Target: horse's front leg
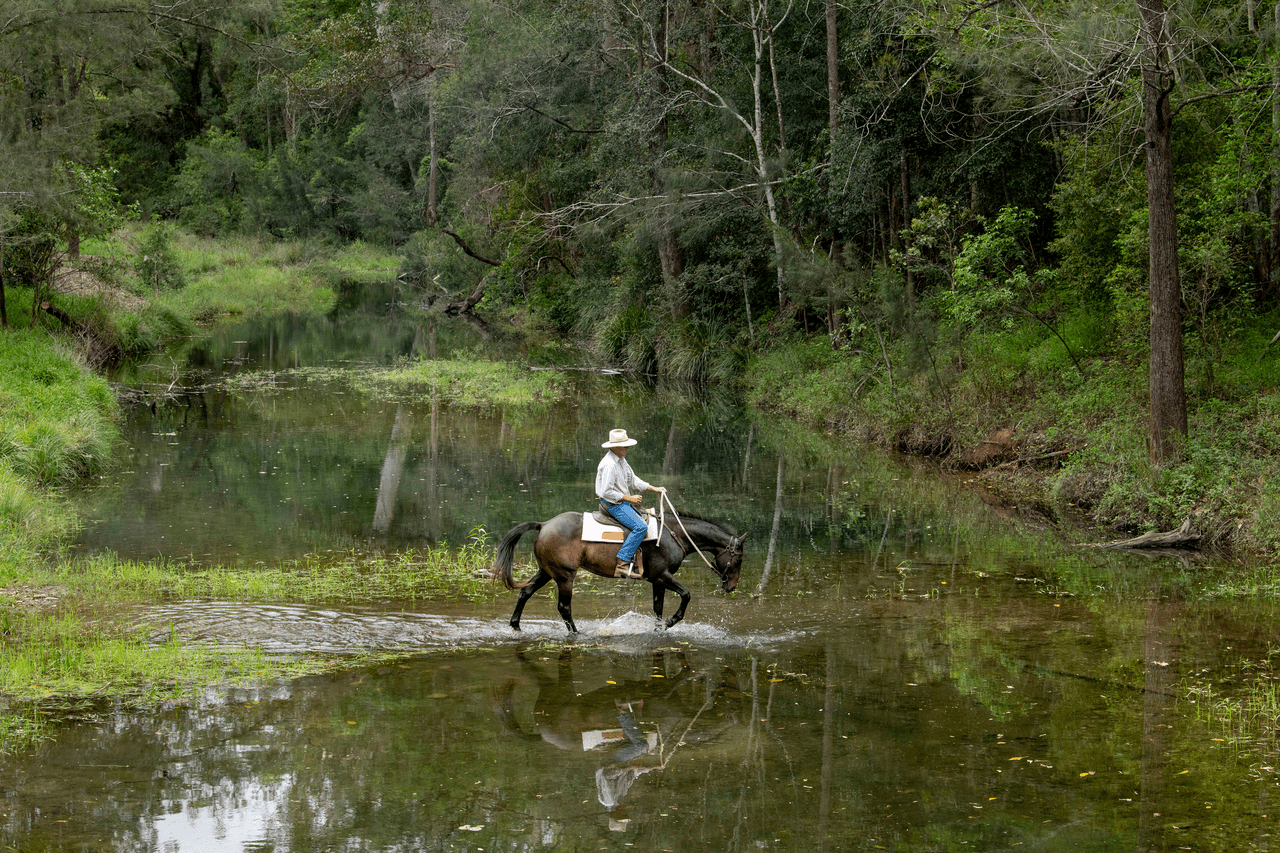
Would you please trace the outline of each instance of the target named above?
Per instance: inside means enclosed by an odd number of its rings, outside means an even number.
[[[657,617],[661,619],[661,597],[667,589],[676,593],[681,599],[678,609],[665,623],[666,628],[670,628],[682,620],[691,597],[690,592],[674,578],[670,571],[664,570],[661,575],[654,578],[653,583],[654,587],[655,613]]]
[[[667,587],[656,579],[652,582],[653,600],[653,610],[655,617],[655,630],[659,630],[663,627],[662,620],[666,591]]]

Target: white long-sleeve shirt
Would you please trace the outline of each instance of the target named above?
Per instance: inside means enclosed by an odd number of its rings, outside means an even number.
[[[626,460],[609,450],[599,464],[597,470],[595,488],[597,496],[609,504],[620,503],[627,495],[644,493],[651,485],[637,477]]]

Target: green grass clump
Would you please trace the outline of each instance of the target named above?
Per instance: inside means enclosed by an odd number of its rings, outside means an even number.
[[[1203,721],[1214,731],[1223,735],[1225,740],[1239,745],[1274,744],[1275,733],[1280,723],[1280,674],[1276,667],[1277,649],[1270,649],[1266,657],[1260,660],[1242,660],[1229,669],[1230,675],[1215,682],[1202,673],[1184,679],[1180,686],[1194,705],[1197,718]]]
[[[69,504],[34,486],[28,479],[18,476],[8,464],[0,462],[0,585],[22,578],[25,567],[42,551],[54,549],[76,529],[78,519]]]
[[[102,471],[110,462],[112,446],[119,436],[115,421],[117,407],[105,380],[88,372],[71,356],[40,330],[11,330],[0,334],[0,357],[4,378],[0,386],[0,462],[25,481],[46,486],[66,486]]]
[[[206,274],[194,280],[181,290],[162,293],[156,297],[156,304],[181,316],[186,316],[198,323],[209,323],[222,317],[267,316],[293,311],[323,313],[332,307],[336,295],[331,285],[305,268],[282,268],[260,263],[249,266],[228,266]]]
[[[148,243],[158,228],[134,223],[110,236],[85,243],[86,263],[110,274],[111,282],[147,300],[148,306],[131,321],[123,317],[117,321],[125,341],[153,339],[157,347],[170,327],[193,323],[209,323],[225,317],[264,316],[289,312],[327,312],[334,304],[339,281],[388,279],[394,275],[400,260],[383,250],[358,241],[338,246],[303,240],[266,240],[248,235],[208,238],[166,228],[166,249],[172,272],[164,286],[156,286],[154,274],[148,278]],[[125,351],[142,351],[134,347],[125,347]]]
[[[505,362],[455,359],[451,360],[424,360],[407,363],[386,371],[369,372],[362,375],[360,382],[370,388],[390,391],[397,396],[407,394],[424,398],[438,394],[443,400],[460,405],[527,405],[551,402],[563,396],[566,388],[561,374],[553,371],[532,371]]]

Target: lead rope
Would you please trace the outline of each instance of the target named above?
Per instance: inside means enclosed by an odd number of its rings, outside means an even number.
[[[660,494],[660,500],[659,504],[660,514],[664,514],[663,503],[671,507],[672,514],[692,546],[705,563],[713,572],[717,571],[713,565],[705,556],[698,547],[690,534],[686,530],[673,505],[665,492]],[[661,535],[661,527],[664,522],[660,520],[660,525],[659,538]],[[665,515],[660,515],[661,519]]]

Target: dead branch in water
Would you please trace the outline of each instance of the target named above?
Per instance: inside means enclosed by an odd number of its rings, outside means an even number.
[[[1197,548],[1201,537],[1200,532],[1191,528],[1191,520],[1189,516],[1177,530],[1164,532],[1152,531],[1131,539],[1108,543],[1101,543],[1093,546],[1116,550],[1172,548]]]

